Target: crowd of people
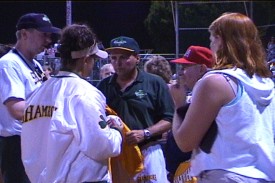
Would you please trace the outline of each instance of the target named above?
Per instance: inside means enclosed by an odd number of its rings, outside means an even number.
[[[141,61],[139,44],[135,39],[127,36],[119,36],[112,39],[109,46],[105,49],[100,48],[96,35],[88,24],[74,23],[61,28],[53,26],[48,16],[40,13],[28,13],[21,16],[16,24],[16,43],[12,45],[0,45],[0,109],[2,117],[0,123],[0,153],[1,181],[5,183],[51,183],[55,182],[66,183],[172,183],[176,182],[203,183],[225,182],[260,183],[275,182],[275,113],[274,84],[266,51],[262,43],[256,26],[249,17],[240,13],[223,13],[209,25],[210,40],[209,48],[192,44],[182,57],[170,61],[159,55],[148,57],[143,70],[138,67]],[[57,49],[61,63],[58,73],[54,73],[50,65],[42,65],[35,58],[52,44],[55,36],[59,37]],[[108,59],[109,62],[100,68],[100,80],[95,86],[85,79],[90,76],[98,59]],[[173,78],[172,64],[177,64],[177,77]]]

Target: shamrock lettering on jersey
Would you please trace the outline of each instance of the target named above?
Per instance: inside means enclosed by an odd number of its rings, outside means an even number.
[[[53,113],[53,112],[57,110],[57,107],[53,106],[49,106],[32,105],[28,106],[25,112],[23,119],[23,123],[27,122],[34,119],[42,117],[52,117]]]

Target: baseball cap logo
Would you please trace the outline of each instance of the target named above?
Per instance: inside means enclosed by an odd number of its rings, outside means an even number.
[[[113,43],[119,46],[120,46],[127,43],[125,40],[121,39],[118,39],[113,42]]]
[[[190,56],[191,52],[191,50],[189,49],[185,52],[184,57],[188,58]]]
[[[44,15],[42,19],[43,20],[48,22],[51,23],[49,18],[45,15]]]

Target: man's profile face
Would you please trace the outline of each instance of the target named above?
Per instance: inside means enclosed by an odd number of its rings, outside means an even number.
[[[181,86],[182,84],[185,85],[188,89],[192,90],[196,82],[200,79],[201,75],[201,65],[197,64],[180,64],[180,69],[178,74]]]

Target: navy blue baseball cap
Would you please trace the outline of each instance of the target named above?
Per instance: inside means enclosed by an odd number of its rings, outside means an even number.
[[[138,43],[132,38],[124,36],[120,36],[120,37],[115,38],[110,41],[110,48],[107,48],[106,51],[108,52],[112,52],[114,50],[119,50],[117,49],[124,50],[132,52],[139,53],[140,49]]]
[[[53,26],[50,20],[47,15],[38,13],[29,13],[20,17],[17,23],[16,28],[17,30],[33,28],[36,29],[41,32],[52,33],[60,33],[61,29]]]

